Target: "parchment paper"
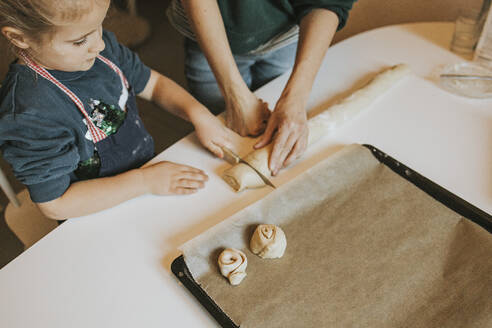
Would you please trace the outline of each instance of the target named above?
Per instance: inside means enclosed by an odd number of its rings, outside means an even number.
[[[194,278],[208,294],[237,325],[244,327],[283,327],[492,327],[492,235],[438,202],[376,160],[365,147],[352,144],[249,207],[182,246],[185,260]],[[258,223],[279,224],[286,233],[288,244],[284,258],[273,260],[261,259],[249,251],[248,244],[252,231]],[[239,286],[232,287],[217,269],[217,255],[227,246],[242,249],[248,257],[247,276]]]

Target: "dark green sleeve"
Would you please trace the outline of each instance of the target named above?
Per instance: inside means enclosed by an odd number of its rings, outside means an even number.
[[[349,13],[353,5],[356,0],[321,0],[317,1],[313,0],[290,0],[291,4],[294,10],[297,22],[300,23],[303,17],[308,14],[311,10],[321,8],[329,10],[333,12],[338,16],[339,20],[339,24],[337,30],[342,29],[345,25],[347,21]]]

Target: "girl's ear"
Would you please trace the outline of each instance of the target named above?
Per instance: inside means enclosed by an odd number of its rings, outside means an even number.
[[[7,26],[5,26],[1,28],[1,33],[13,44],[17,47],[21,49],[27,49],[30,47],[24,34],[19,30],[15,28]]]

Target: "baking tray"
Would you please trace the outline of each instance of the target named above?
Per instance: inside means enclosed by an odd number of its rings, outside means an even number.
[[[380,162],[405,179],[450,209],[481,226],[492,234],[492,216],[469,203],[428,179],[413,170],[375,147],[366,143],[365,147],[369,149],[375,158]],[[171,270],[179,280],[206,309],[223,328],[235,328],[239,327],[231,319],[209,296],[194,279],[189,271],[182,255],[172,261]]]

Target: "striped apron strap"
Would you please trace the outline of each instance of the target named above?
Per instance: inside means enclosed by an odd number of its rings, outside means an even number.
[[[108,136],[94,124],[85,110],[85,108],[81,100],[69,89],[52,75],[45,69],[37,64],[32,60],[29,57],[26,53],[22,52],[21,51],[20,55],[23,59],[28,67],[44,78],[51,82],[61,90],[72,100],[86,120],[88,128],[92,136],[93,142],[96,143],[102,140]],[[129,84],[126,78],[120,69],[113,62],[99,54],[97,58],[98,58],[116,72],[120,78],[127,89],[129,88]]]

